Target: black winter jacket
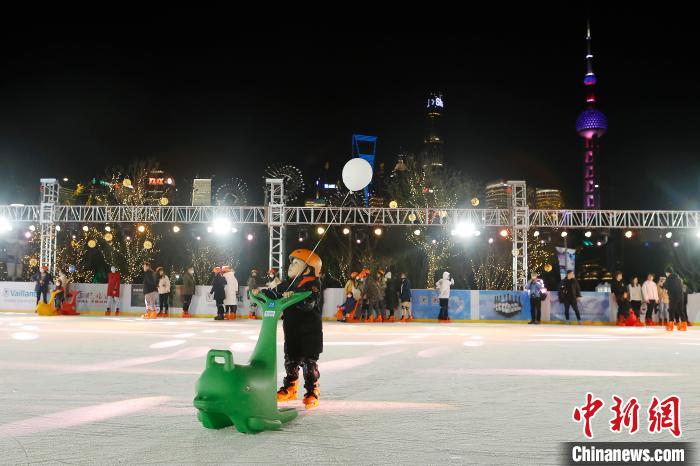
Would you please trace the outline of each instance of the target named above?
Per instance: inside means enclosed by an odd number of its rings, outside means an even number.
[[[226,280],[223,276],[219,275],[215,275],[212,281],[211,287],[210,294],[213,294],[215,301],[224,301],[226,297],[225,288],[227,284]]]
[[[143,293],[146,294],[156,292],[158,288],[157,286],[158,280],[154,271],[152,270],[148,270],[144,272],[143,283]]]

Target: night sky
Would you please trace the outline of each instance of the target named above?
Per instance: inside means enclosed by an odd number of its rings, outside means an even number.
[[[86,179],[103,174],[106,166],[152,156],[177,177],[240,175],[247,179],[251,190],[261,192],[263,168],[274,160],[298,164],[310,181],[328,159],[337,174],[351,153],[351,135],[355,132],[379,136],[378,158],[392,166],[400,149],[419,151],[424,131],[424,110],[427,91],[440,90],[445,95],[445,113],[442,123],[447,163],[483,182],[501,178],[526,179],[530,186],[563,188],[569,207],[580,208],[582,141],[574,131],[575,118],[585,106],[583,86],[586,12],[576,12],[544,17],[535,11],[504,17],[503,13],[466,17],[463,25],[432,31],[423,27],[408,27],[400,32],[317,32],[307,29],[236,33],[234,28],[147,25],[37,26],[2,33],[0,91],[0,204],[37,202],[38,178],[46,176]],[[698,106],[700,100],[696,27],[679,12],[624,11],[595,13],[591,16],[598,103],[611,125],[602,143],[603,184],[611,191],[603,201],[604,208],[649,208],[700,209]]]

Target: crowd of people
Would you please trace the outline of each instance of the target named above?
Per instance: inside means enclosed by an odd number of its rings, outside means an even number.
[[[625,283],[622,272],[616,272],[610,288],[617,307],[617,326],[643,326],[664,325],[668,331],[673,331],[674,327],[681,331],[686,331],[689,324],[687,311],[688,295],[687,287],[672,267],[668,267],[657,282],[653,273],[648,273],[644,283],[640,285],[638,276],[631,277],[629,283]],[[565,277],[558,285],[558,301],[563,306],[566,322],[570,321],[570,308],[574,311],[578,324],[582,323],[579,308],[579,301],[581,297],[581,288],[572,270],[568,270]],[[531,317],[529,324],[539,324],[541,317],[541,304],[546,298],[547,292],[542,279],[534,271],[525,287],[530,299]]]
[[[344,287],[345,302],[337,308],[336,319],[341,322],[397,322],[397,313],[401,314],[398,321],[403,322],[409,322],[413,320],[413,315],[411,307],[411,284],[406,272],[401,272],[397,278],[393,277],[392,272],[379,267],[373,274],[367,267],[358,272],[352,272]],[[449,272],[444,272],[442,278],[434,285],[439,294],[439,304],[438,321],[449,322],[448,310],[450,290],[454,283],[454,279],[450,277]]]

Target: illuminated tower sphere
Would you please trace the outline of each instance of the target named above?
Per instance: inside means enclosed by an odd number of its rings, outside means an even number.
[[[441,167],[443,163],[443,139],[441,138],[437,129],[438,125],[438,121],[442,114],[444,107],[443,95],[439,92],[432,92],[428,94],[427,107],[427,130],[424,142],[425,164],[427,166]]]
[[[597,79],[593,71],[592,63],[593,57],[591,48],[590,24],[587,30],[587,53],[586,57],[587,71],[583,81],[585,87],[587,91],[586,96],[587,107],[579,116],[576,121],[576,130],[579,135],[584,138],[583,190],[583,209],[600,209],[600,189],[598,167],[598,159],[600,155],[600,149],[599,140],[606,132],[608,128],[608,123],[606,115],[595,107],[596,103],[595,87]]]

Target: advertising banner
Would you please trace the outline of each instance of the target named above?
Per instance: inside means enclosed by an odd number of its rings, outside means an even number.
[[[575,270],[575,249],[569,249],[561,247],[556,247],[558,261],[561,280],[566,276],[566,270]]]
[[[415,319],[437,319],[439,311],[439,296],[437,290],[429,290],[413,289],[411,292],[411,307],[413,315]],[[451,290],[448,308],[448,314],[451,320],[471,320],[471,292],[468,290]]]
[[[530,305],[528,292],[522,291],[507,291],[488,290],[484,291],[479,291],[479,320],[530,320]]]
[[[33,282],[0,282],[0,309],[5,310],[34,310],[36,307],[36,299],[35,286]]]
[[[605,322],[610,322],[610,296],[608,293],[588,292],[582,292],[582,297],[578,302],[578,306],[582,321]],[[566,321],[564,307],[558,300],[558,292],[550,292],[548,299],[550,302],[549,321]],[[572,308],[569,311],[569,320],[576,320],[576,316]]]

